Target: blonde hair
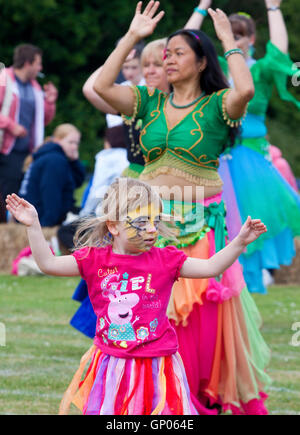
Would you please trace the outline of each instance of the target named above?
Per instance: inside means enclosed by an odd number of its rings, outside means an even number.
[[[141,59],[141,64],[143,68],[146,59],[152,54],[156,61],[162,64],[163,64],[163,53],[166,46],[167,40],[167,38],[161,38],[148,43],[145,47],[142,52]]]
[[[42,144],[35,148],[34,152],[38,151],[42,146],[48,142],[52,141],[55,139],[61,139],[65,138],[68,134],[72,132],[78,132],[76,133],[80,134],[82,133],[72,124],[68,123],[64,123],[57,126],[53,132],[52,136],[47,136],[44,140]],[[23,172],[26,172],[31,164],[33,160],[33,158],[31,154],[25,158],[23,165]]]
[[[79,249],[85,247],[102,247],[113,243],[113,237],[109,232],[106,221],[118,222],[127,220],[128,213],[151,204],[157,205],[162,215],[162,201],[155,188],[139,180],[125,177],[119,178],[111,184],[106,193],[103,200],[101,210],[100,217],[82,219],[76,232],[74,238],[74,249]],[[161,221],[158,226],[158,234],[170,240],[177,241],[174,230],[168,227]]]
[[[57,126],[53,132],[52,137],[52,139],[62,139],[66,137],[69,133],[74,132],[81,134],[77,127],[76,127],[72,124],[68,123],[64,123]]]

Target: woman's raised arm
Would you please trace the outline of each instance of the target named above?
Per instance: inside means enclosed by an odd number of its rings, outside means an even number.
[[[119,113],[131,116],[134,110],[134,96],[130,87],[114,84],[125,60],[138,41],[152,34],[157,24],[164,15],[163,10],[156,15],[160,2],[150,1],[142,13],[142,1],[137,4],[135,15],[132,21],[128,31],[108,58],[103,66],[94,83],[93,90],[109,105]]]
[[[186,29],[200,29],[204,20],[205,16],[207,15],[207,11],[210,6],[211,6],[212,0],[200,0],[198,7],[195,8],[191,16],[187,22],[184,27]]]
[[[288,35],[283,15],[280,9],[280,6],[283,0],[265,0],[265,4],[267,9],[269,29],[271,42],[281,51],[284,53],[288,53]]]
[[[226,99],[225,106],[226,111],[229,117],[234,120],[242,117],[246,109],[248,102],[253,98],[255,90],[251,74],[243,55],[237,48],[229,20],[226,14],[219,9],[213,10],[209,7],[208,11],[213,21],[216,33],[222,44],[223,45],[224,53],[235,52],[227,57],[230,73],[234,83],[234,87],[229,92]]]

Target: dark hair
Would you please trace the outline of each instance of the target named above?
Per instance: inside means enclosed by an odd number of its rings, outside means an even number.
[[[105,131],[105,138],[109,143],[112,149],[113,148],[127,148],[124,132],[124,129],[123,124],[108,128]]]
[[[142,40],[138,42],[134,47],[135,53],[133,58],[137,58],[140,59],[142,52],[145,46],[145,44],[144,40]]]
[[[200,85],[202,90],[208,95],[212,94],[214,92],[230,87],[229,83],[221,68],[215,47],[210,38],[202,31],[190,29],[181,29],[168,36],[167,43],[175,36],[182,36],[190,47],[194,52],[198,61],[202,60],[205,56],[207,62],[207,66],[201,74],[200,79]],[[230,142],[233,147],[239,128],[234,127],[230,129]]]
[[[145,42],[144,40],[140,40],[133,48],[135,51],[135,53],[133,59],[138,58],[138,60],[141,56],[143,50],[145,46]],[[123,38],[119,38],[116,43],[116,47],[122,39]]]
[[[233,33],[238,35],[251,37],[251,36],[255,35],[256,31],[256,25],[253,19],[249,16],[245,14],[241,13],[236,13],[238,14],[231,14],[229,17],[229,21],[230,21]]]
[[[13,62],[13,67],[17,69],[23,68],[22,67],[26,64],[24,63],[28,62],[31,64],[34,62],[36,54],[42,56],[42,51],[40,48],[30,44],[21,44],[16,47],[14,51]]]

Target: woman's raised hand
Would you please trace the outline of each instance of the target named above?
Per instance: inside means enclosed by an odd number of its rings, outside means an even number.
[[[211,6],[212,2],[212,0],[200,0],[198,8],[199,7],[200,9],[204,9],[206,10]]]
[[[16,195],[17,194],[7,195],[6,202],[6,207],[9,212],[13,215],[15,219],[26,226],[30,226],[34,224],[34,222],[38,220],[38,214],[34,206],[25,200]]]
[[[233,34],[232,31],[231,24],[226,14],[220,9],[218,9],[214,10],[210,8],[209,7],[208,12],[211,17],[212,18],[215,29],[217,36],[221,42],[225,42],[229,40],[234,40]]]
[[[142,13],[142,1],[138,2],[136,9],[135,15],[133,19],[129,28],[129,32],[133,35],[139,40],[144,38],[152,34],[156,26],[161,19],[164,15],[164,11],[160,11],[156,16],[156,13],[159,7],[160,3],[159,1],[151,1],[147,5],[144,11]]]
[[[277,7],[279,8],[282,2],[282,0],[265,0],[266,9],[267,8]]]

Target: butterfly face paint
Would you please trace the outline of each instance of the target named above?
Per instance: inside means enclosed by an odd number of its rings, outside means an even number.
[[[159,208],[151,204],[149,206],[141,207],[136,210],[129,213],[127,217],[125,228],[127,235],[128,240],[132,243],[136,244],[142,250],[147,250],[151,248],[157,240],[158,234],[158,228],[160,220],[160,212]]]

